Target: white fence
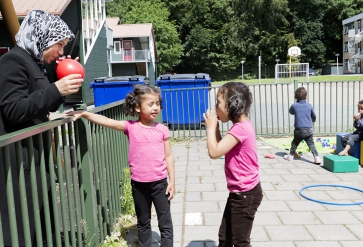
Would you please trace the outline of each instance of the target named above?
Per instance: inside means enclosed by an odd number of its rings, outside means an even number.
[[[289,64],[276,64],[275,67],[275,83],[291,83],[295,80],[298,80],[302,82],[309,82],[309,63],[293,63]]]
[[[294,93],[297,87],[303,86],[307,89],[308,95],[307,101],[311,103],[317,116],[316,122],[314,125],[314,132],[318,135],[334,135],[339,132],[350,132],[354,130],[353,125],[353,115],[357,113],[357,104],[359,100],[363,99],[363,81],[325,82],[300,82],[296,81],[293,83],[285,83],[249,85],[254,100],[251,108],[250,117],[253,124],[257,136],[285,136],[293,134],[294,126],[294,116],[289,114],[290,105],[295,102]],[[178,125],[179,129],[173,131],[173,137],[187,136],[192,137],[205,137],[205,133],[202,113],[205,112],[205,108],[213,108],[215,105],[218,86],[203,89],[208,89],[208,95],[207,102],[203,103],[201,110],[199,103],[193,103],[199,106],[193,111],[194,107],[185,100],[180,99],[174,104],[183,104],[183,110],[188,108],[188,114],[198,114],[201,120],[200,124],[192,125],[184,124],[180,120],[180,127],[177,122],[173,125]],[[231,123],[220,124],[223,132],[227,131],[231,125]],[[176,89],[182,91],[190,91],[194,90],[189,88],[187,89]],[[163,111],[172,110],[164,108]],[[161,90],[165,93],[169,90]],[[168,112],[170,115],[177,114]],[[202,93],[200,97],[205,97]],[[167,102],[163,101],[163,105]]]

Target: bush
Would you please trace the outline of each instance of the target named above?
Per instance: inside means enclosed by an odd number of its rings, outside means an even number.
[[[124,215],[128,215],[135,216],[135,210],[134,203],[132,195],[132,189],[130,179],[131,181],[130,174],[130,169],[128,168],[127,167],[124,171],[124,175],[122,179],[121,180],[121,191],[122,189],[121,204],[122,214]]]

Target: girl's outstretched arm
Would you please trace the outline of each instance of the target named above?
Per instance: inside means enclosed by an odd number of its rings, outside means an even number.
[[[124,121],[119,121],[111,119],[102,115],[96,114],[86,111],[73,111],[65,113],[65,116],[74,116],[73,121],[75,121],[80,118],[84,118],[92,122],[102,126],[121,131],[125,131],[125,126]]]
[[[175,195],[175,173],[174,162],[174,158],[172,153],[171,144],[170,138],[168,138],[164,140],[164,144],[165,160],[167,165],[167,169],[169,177],[169,183],[167,189],[165,193],[167,194],[169,193],[170,195],[168,199],[169,200],[173,199]]]

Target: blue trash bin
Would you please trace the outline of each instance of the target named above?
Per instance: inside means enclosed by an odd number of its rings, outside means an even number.
[[[132,92],[135,84],[140,84],[144,85],[144,77],[135,76],[129,77],[131,76],[121,76],[119,77],[105,77],[95,78],[93,83],[90,83],[90,87],[93,88],[94,97],[94,101],[95,107],[103,105],[124,99],[128,93]]]
[[[163,123],[167,124],[172,130],[181,129],[198,129],[203,126],[204,119],[203,114],[209,106],[209,88],[211,84],[211,79],[208,74],[200,73],[196,74],[180,74],[172,75],[168,74],[159,76],[156,81],[156,85],[161,89],[163,101],[163,106],[162,115]]]

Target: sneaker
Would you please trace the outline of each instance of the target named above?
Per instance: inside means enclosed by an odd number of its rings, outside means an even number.
[[[314,164],[320,164],[321,162],[321,160],[319,156],[316,156],[314,159]]]
[[[291,155],[288,154],[284,156],[284,159],[290,161],[291,161],[295,158],[293,157],[295,156]]]

